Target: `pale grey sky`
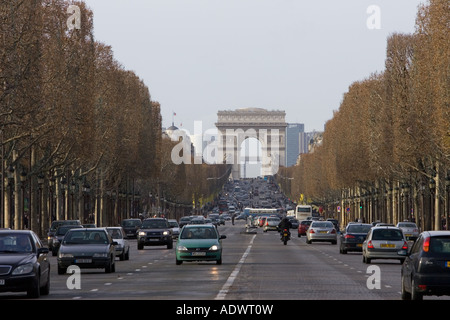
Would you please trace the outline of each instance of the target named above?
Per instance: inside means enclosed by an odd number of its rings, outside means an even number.
[[[352,82],[369,77],[371,73],[384,71],[387,37],[394,32],[413,33],[417,8],[424,0],[194,0],[85,0],[94,13],[95,33],[96,40],[112,46],[116,59],[128,70],[134,71],[148,86],[153,100],[161,102],[164,127],[171,126],[172,112],[176,112],[175,125],[193,132],[194,121],[203,121],[203,130],[213,127],[217,119],[217,111],[251,107],[286,111],[286,121],[290,123],[304,123],[306,131],[322,131],[326,121],[332,119],[333,111],[338,109],[343,96]],[[371,5],[379,7],[380,29],[368,29],[367,21],[375,17],[373,12],[366,12]]]

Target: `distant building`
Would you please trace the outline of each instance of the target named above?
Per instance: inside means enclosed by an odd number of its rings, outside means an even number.
[[[299,154],[307,152],[307,147],[305,150],[306,137],[304,131],[304,124],[296,123],[292,123],[287,125],[286,132],[286,167],[289,167],[295,165]]]

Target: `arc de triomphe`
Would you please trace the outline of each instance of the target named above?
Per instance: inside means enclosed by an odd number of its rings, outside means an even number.
[[[218,130],[218,151],[221,152],[228,164],[233,164],[232,173],[233,179],[239,179],[241,175],[240,164],[240,155],[242,142],[249,138],[256,138],[261,143],[262,149],[262,155],[250,155],[251,158],[260,160],[262,165],[262,175],[273,175],[277,173],[280,164],[284,166],[286,157],[286,130],[287,124],[285,121],[286,111],[271,111],[260,108],[245,108],[232,111],[219,111],[216,126]]]

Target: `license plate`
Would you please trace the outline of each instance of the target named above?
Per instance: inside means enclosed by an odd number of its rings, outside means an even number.
[[[395,248],[395,244],[381,244],[380,247],[385,248]]]
[[[324,234],[329,232],[325,231],[319,231],[319,233],[320,233]]]
[[[447,261],[446,263],[446,267],[449,268],[450,268],[450,261]],[[1,280],[0,279],[0,281],[1,281]]]
[[[0,279],[0,285],[5,285],[5,280],[4,279]]]
[[[92,259],[78,259],[74,261],[76,262],[74,263],[92,263]]]
[[[206,252],[192,252],[191,255],[194,256],[206,256]]]
[[[357,247],[362,247],[362,245],[363,244],[359,243],[358,242]]]
[[[413,235],[411,234],[405,234],[405,237],[411,237]]]

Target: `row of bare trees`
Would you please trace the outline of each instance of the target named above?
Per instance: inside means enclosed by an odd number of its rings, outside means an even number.
[[[284,169],[283,176],[291,178],[288,192],[297,200],[303,195],[311,201],[324,205],[330,215],[338,216],[344,223],[356,219],[362,219],[368,222],[379,220],[392,223],[404,220],[415,220],[423,230],[448,228],[450,171],[450,37],[449,29],[450,7],[449,0],[430,0],[427,4],[419,6],[414,34],[392,34],[387,41],[387,54],[384,72],[372,75],[365,80],[354,82],[344,96],[339,109],[326,124],[322,146],[316,148],[314,153],[302,156],[299,166]]]
[[[219,170],[216,176],[221,176],[220,168],[205,168],[201,174],[193,172],[183,166],[173,169],[170,160],[165,158],[167,147],[162,141],[160,104],[151,99],[149,88],[132,72],[124,69],[115,59],[111,47],[94,40],[93,14],[82,1],[54,0],[9,0],[0,2],[0,92],[1,186],[0,227],[20,229],[29,228],[43,235],[53,219],[78,219],[104,226],[118,223],[122,218],[135,216],[150,206],[155,194],[161,191],[170,203],[192,205],[192,190],[202,195],[198,186],[187,188],[187,182],[194,183],[200,175],[212,174],[211,170]],[[80,28],[68,28],[68,7],[75,4],[80,10]]]

